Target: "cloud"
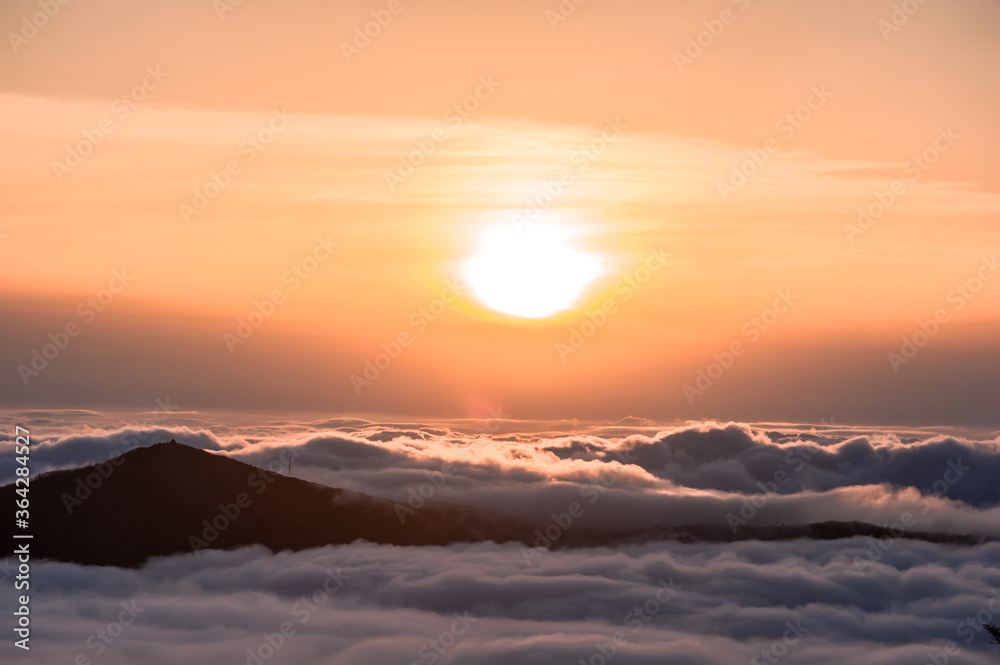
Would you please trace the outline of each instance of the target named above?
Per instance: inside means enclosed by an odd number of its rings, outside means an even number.
[[[1000,617],[1000,573],[991,565],[1000,555],[1000,543],[959,549],[923,543],[902,543],[864,573],[851,562],[869,547],[862,538],[827,542],[705,544],[649,543],[640,546],[547,552],[529,567],[517,546],[459,545],[443,548],[401,548],[362,544],[272,555],[259,547],[158,559],[139,570],[91,568],[44,562],[33,568],[33,607],[38,626],[30,660],[15,653],[8,642],[1,647],[5,663],[70,662],[80,652],[102,663],[242,663],[287,621],[294,632],[286,637],[274,662],[329,665],[424,662],[419,649],[433,640],[449,644],[440,663],[577,663],[590,658],[619,631],[627,637],[614,661],[627,664],[672,662],[718,664],[748,661],[763,650],[783,643],[788,664],[925,662],[928,652],[941,651],[950,639],[962,650],[950,663],[986,664],[995,658],[982,634],[967,623],[981,611]],[[98,658],[86,641],[121,613],[121,603],[134,601],[142,612]],[[462,633],[448,638],[458,616],[467,618]],[[12,594],[3,595],[2,610],[11,609]]]
[[[404,502],[424,485],[432,488],[433,500],[473,505],[544,525],[576,503],[583,509],[575,525],[622,530],[697,524],[766,526],[852,520],[893,524],[908,519],[908,531],[942,531],[1000,536],[1000,486],[994,481],[1000,471],[1000,443],[988,435],[954,435],[922,430],[877,431],[843,428],[706,422],[652,429],[646,424],[578,425],[574,431],[550,431],[508,422],[503,436],[490,436],[463,423],[443,422],[378,424],[360,419],[220,425],[209,415],[187,414],[181,426],[137,423],[79,434],[60,428],[58,414],[51,414],[50,437],[36,439],[31,463],[35,473],[100,461],[122,451],[172,439],[264,467],[273,466],[283,449],[294,449],[293,476]],[[0,483],[13,478],[14,455],[0,455]],[[13,447],[9,437],[0,449]]]
[[[616,647],[615,664],[745,662],[769,649],[783,651],[782,663],[924,663],[953,640],[962,650],[947,662],[984,665],[995,658],[975,626],[990,612],[1000,621],[1000,543],[956,547],[902,539],[854,539],[702,544],[657,541],[618,547],[524,551],[521,545],[482,544],[432,548],[402,548],[361,544],[273,554],[259,547],[156,559],[137,570],[87,568],[47,561],[32,565],[33,648],[29,658],[6,642],[0,649],[4,663],[72,662],[79,653],[101,663],[246,663],[252,653],[265,654],[285,621],[294,631],[281,642],[275,662],[349,664],[430,662],[422,656],[448,642],[438,662],[452,664],[589,663],[621,630],[629,640]],[[994,484],[999,446],[992,434],[933,430],[872,431],[861,428],[707,422],[657,427],[639,421],[554,426],[509,422],[493,437],[466,421],[380,424],[360,419],[221,423],[208,414],[190,414],[146,426],[132,419],[102,429],[100,414],[50,412],[31,456],[34,471],[72,466],[169,438],[265,467],[285,449],[296,450],[292,475],[405,501],[409,491],[433,486],[432,499],[469,504],[536,521],[543,530],[575,503],[583,510],[571,524],[624,530],[683,524],[728,524],[734,516],[751,526],[858,520],[897,526],[900,530],[1000,534],[1000,511]],[[143,612],[98,654],[99,634],[134,600]],[[333,594],[318,593],[338,570],[347,581]],[[449,635],[457,615],[476,618],[461,635]],[[10,437],[0,444],[2,465],[12,458]],[[668,600],[657,594],[670,580],[680,588]],[[13,594],[3,594],[0,611],[13,611]],[[791,626],[802,634],[788,643]]]

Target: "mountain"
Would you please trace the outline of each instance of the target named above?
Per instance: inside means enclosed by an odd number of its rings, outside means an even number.
[[[392,501],[347,490],[336,489],[267,471],[224,456],[172,442],[134,450],[120,457],[104,479],[96,465],[45,474],[31,481],[29,497],[33,556],[86,564],[130,567],[141,564],[151,557],[189,552],[204,548],[227,549],[259,543],[274,551],[297,550],[362,540],[397,545],[442,545],[459,542],[527,540],[533,529],[516,521],[483,511],[445,503],[428,504],[400,522]],[[0,488],[0,502],[11,507],[16,498],[13,484]],[[87,493],[87,478],[97,487]],[[12,526],[6,519],[8,535]]]
[[[164,556],[206,549],[227,549],[260,544],[274,551],[304,549],[359,540],[403,546],[447,545],[458,542],[518,542],[535,547],[542,525],[530,524],[478,508],[432,501],[401,519],[394,501],[348,490],[332,488],[260,469],[237,460],[170,441],[130,452],[110,463],[44,474],[30,481],[30,516],[32,556],[90,565],[134,567],[155,556]],[[741,527],[736,534],[727,526],[700,525],[657,528],[626,532],[607,532],[573,525],[551,547],[582,547],[656,541],[719,542],[743,540],[833,539],[857,536],[896,537],[969,545],[985,541],[983,537],[911,532],[894,535],[886,528],[858,522],[831,522],[820,524],[772,527]],[[0,488],[0,503],[11,507],[19,497],[13,484]],[[0,522],[0,537],[9,541],[16,529],[10,520]]]

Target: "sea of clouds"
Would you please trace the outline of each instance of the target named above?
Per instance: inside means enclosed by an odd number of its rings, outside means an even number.
[[[655,542],[611,548],[530,550],[516,544],[455,545],[447,548],[400,548],[363,543],[294,553],[271,553],[261,548],[191,554],[155,560],[138,570],[101,569],[51,562],[36,563],[31,574],[35,625],[30,654],[13,648],[12,632],[0,647],[4,663],[92,663],[499,664],[791,663],[993,664],[998,656],[978,627],[981,621],[1000,622],[1000,543],[950,547],[906,539],[690,544]],[[608,424],[451,421],[389,424],[357,419],[299,421],[231,418],[193,413],[114,415],[89,412],[25,412],[0,414],[6,424],[31,424],[33,473],[77,466],[170,439],[267,467],[286,449],[295,451],[292,476],[379,495],[419,510],[417,496],[471,505],[535,522],[543,530],[577,503],[573,526],[622,529],[698,524],[768,526],[839,520],[894,525],[903,530],[1000,535],[1000,440],[991,432],[703,422],[665,426],[634,419]],[[0,483],[10,482],[13,472],[12,436],[0,441]],[[14,593],[7,578],[0,604],[5,617],[13,611]]]

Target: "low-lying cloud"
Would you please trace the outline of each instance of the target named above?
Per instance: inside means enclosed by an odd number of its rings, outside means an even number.
[[[813,665],[852,662],[894,665],[933,663],[984,665],[995,661],[978,623],[1000,619],[1000,543],[952,547],[900,538],[685,544],[657,540],[615,548],[551,549],[487,543],[430,548],[403,548],[363,543],[276,555],[258,547],[155,559],[138,570],[88,568],[55,562],[36,562],[32,569],[33,651],[0,646],[4,662],[23,663],[126,663],[338,664],[437,663],[479,665],[604,663],[651,664],[807,663]],[[414,494],[493,510],[538,523],[540,531],[573,513],[572,525],[623,530],[697,524],[766,526],[852,520],[888,525],[896,532],[937,531],[1000,536],[1000,497],[996,483],[1000,446],[994,433],[929,430],[872,431],[847,427],[707,422],[665,427],[638,420],[588,426],[507,421],[487,435],[475,421],[378,424],[360,419],[227,423],[202,414],[184,412],[151,426],[91,412],[3,414],[0,420],[32,424],[34,473],[101,461],[121,452],[171,439],[263,467],[272,465],[284,449],[295,449],[292,476],[407,502]],[[13,441],[0,441],[0,475],[10,481]],[[128,625],[113,625],[130,606],[136,614]],[[3,613],[13,611],[13,593],[0,598]]]
[[[976,621],[1000,616],[1000,573],[992,565],[1000,556],[998,543],[960,549],[907,541],[887,550],[881,560],[859,570],[856,560],[867,558],[869,543],[861,538],[829,542],[747,543],[712,545],[657,543],[614,549],[552,551],[527,566],[517,545],[458,545],[445,548],[402,548],[362,544],[274,555],[256,547],[229,552],[213,551],[155,560],[140,570],[98,569],[48,562],[34,567],[33,605],[37,626],[29,659],[3,644],[4,663],[70,663],[79,654],[109,665],[142,662],[150,665],[247,663],[250,652],[267,655],[269,643],[283,642],[266,662],[342,665],[389,663],[509,664],[547,663],[573,665],[614,648],[614,662],[626,664],[767,662],[761,652],[782,653],[781,663],[819,665],[848,662],[890,664],[931,662],[928,653],[944,653],[949,641],[958,651],[947,662],[984,665],[996,659]],[[110,643],[95,635],[122,613],[122,603],[134,603],[139,616]],[[3,595],[3,612],[11,610],[11,594]],[[615,633],[625,638],[613,647]]]
[[[491,436],[467,421],[379,424],[357,419],[227,425],[198,414],[183,414],[176,421],[145,428],[130,424],[117,428],[92,426],[82,435],[50,416],[47,439],[36,436],[32,462],[34,473],[101,461],[115,454],[170,439],[272,469],[282,450],[295,449],[293,476],[405,502],[417,493],[426,498],[477,506],[544,525],[579,503],[575,525],[626,530],[698,524],[769,526],[852,520],[903,526],[910,531],[942,531],[1000,536],[1000,440],[993,434],[951,434],[927,430],[872,431],[828,426],[764,425],[707,422],[667,427],[647,423],[579,426],[571,431],[546,430],[544,424],[509,422]],[[13,479],[13,454],[0,455],[0,483]]]

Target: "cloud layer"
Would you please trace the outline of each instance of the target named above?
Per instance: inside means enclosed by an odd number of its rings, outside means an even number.
[[[423,499],[461,503],[498,511],[543,525],[580,503],[576,524],[602,528],[631,529],[697,524],[766,526],[854,520],[890,525],[906,521],[908,530],[958,532],[1000,536],[1000,443],[995,433],[924,430],[870,431],[844,427],[702,422],[668,427],[647,423],[590,424],[463,421],[377,424],[356,418],[292,423],[285,420],[225,425],[202,413],[123,419],[109,428],[107,416],[91,416],[105,425],[78,435],[83,415],[35,414],[50,437],[36,440],[32,460],[34,473],[101,461],[121,452],[173,438],[188,445],[225,454],[264,467],[275,463],[284,448],[296,451],[292,475],[335,487],[342,487],[417,505]],[[10,482],[13,472],[13,454],[0,456],[0,482]]]
[[[139,570],[97,569],[41,561],[32,567],[33,649],[27,656],[7,642],[0,648],[4,663],[70,663],[80,654],[94,663],[273,663],[320,664],[446,663],[478,665],[601,663],[610,653],[619,664],[780,662],[817,664],[855,662],[895,665],[932,662],[985,665],[995,658],[977,625],[1000,617],[1000,543],[955,548],[900,538],[694,544],[656,542],[612,548],[552,550],[489,543],[438,548],[401,548],[363,543],[276,555],[259,548],[157,559]],[[76,466],[170,439],[267,467],[286,449],[295,450],[293,476],[388,497],[419,510],[417,497],[470,504],[531,520],[554,536],[578,525],[623,529],[689,524],[771,525],[854,519],[889,525],[898,530],[1000,535],[1000,501],[995,483],[1000,447],[994,432],[933,430],[873,431],[848,427],[704,422],[666,427],[637,419],[601,424],[477,421],[375,423],[362,419],[290,420],[229,420],[196,413],[117,415],[88,412],[0,413],[6,423],[29,423],[34,432],[33,472]],[[0,474],[9,481],[12,440],[0,442]],[[13,611],[13,594],[2,595],[2,612]]]
[[[949,641],[960,651],[947,662],[984,665],[996,658],[974,623],[1000,616],[1000,573],[989,564],[1000,556],[1000,544],[955,549],[920,543],[895,543],[879,561],[863,566],[870,543],[857,540],[774,544],[690,545],[654,543],[617,550],[603,549],[550,552],[527,564],[518,547],[487,544],[444,548],[400,548],[363,544],[273,555],[256,548],[227,552],[208,552],[154,561],[141,570],[91,569],[49,562],[35,567],[33,586],[36,626],[30,659],[3,645],[4,663],[72,662],[78,653],[105,664],[246,663],[249,650],[267,656],[267,635],[276,644],[284,623],[287,635],[270,662],[341,665],[429,662],[438,649],[436,662],[463,665],[541,663],[574,665],[601,652],[620,633],[615,662],[627,664],[767,662],[763,650],[782,654],[781,663],[819,665],[848,662],[896,665],[928,662],[928,653],[943,653]],[[119,632],[109,627],[134,600],[137,616],[111,643],[100,636]],[[5,613],[12,596],[3,594]]]

